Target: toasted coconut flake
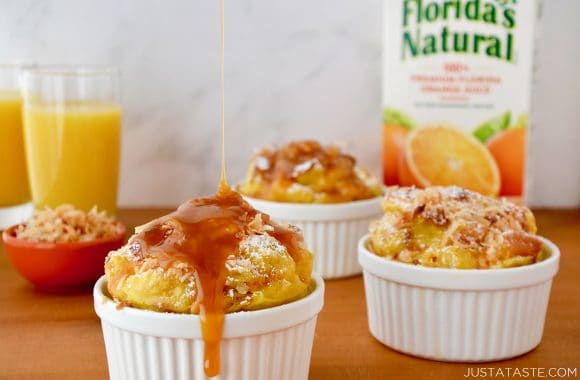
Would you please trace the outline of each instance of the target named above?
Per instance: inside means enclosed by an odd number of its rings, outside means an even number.
[[[95,206],[87,213],[74,208],[73,205],[66,204],[58,206],[54,209],[48,208],[36,211],[28,221],[18,226],[16,230],[16,237],[23,240],[39,242],[56,243],[67,243],[89,241],[115,238],[119,233],[119,226],[113,218],[107,216],[104,211],[98,211]]]

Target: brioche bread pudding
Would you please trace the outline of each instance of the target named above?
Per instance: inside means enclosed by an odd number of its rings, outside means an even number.
[[[371,224],[369,249],[377,255],[402,262],[430,267],[476,269],[503,268],[527,265],[543,260],[547,254],[543,248],[542,242],[536,235],[536,225],[534,216],[530,210],[506,201],[488,197],[457,187],[433,187],[425,189],[398,187],[388,187],[382,205],[385,214],[381,219]]]
[[[109,254],[106,261],[105,270],[109,294],[121,305],[162,312],[200,314],[204,334],[206,361],[206,375],[218,374],[221,331],[225,313],[269,308],[300,299],[311,292],[312,254],[305,248],[301,234],[295,227],[276,223],[269,216],[254,209],[237,193],[226,187],[220,187],[217,196],[193,199],[181,205],[176,211],[137,228],[135,233],[124,247]]]
[[[277,202],[304,203],[340,203],[373,198],[379,196],[382,190],[378,180],[356,164],[355,158],[342,152],[337,146],[323,146],[318,142],[309,140],[288,143],[277,149],[263,148],[255,154],[250,163],[246,180],[239,188],[240,192],[245,195],[254,198]]]
[[[382,204],[384,216],[370,226],[370,233],[359,239],[359,262],[363,269],[369,331],[378,341],[400,352],[428,359],[457,362],[484,362],[508,359],[528,352],[538,346],[542,338],[552,282],[558,270],[560,253],[556,245],[536,233],[535,218],[529,209],[495,198],[491,198],[457,187],[433,187],[422,190],[414,188],[388,187]]]

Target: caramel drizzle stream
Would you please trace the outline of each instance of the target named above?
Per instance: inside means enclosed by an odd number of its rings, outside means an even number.
[[[217,250],[215,260],[207,260],[207,255],[201,255],[201,260],[196,260],[197,299],[200,306],[200,315],[204,345],[204,370],[206,375],[210,377],[217,376],[220,371],[220,352],[224,318],[224,309],[223,290],[226,278],[225,263],[228,253],[225,249]],[[220,75],[221,105],[221,172],[216,197],[225,199],[233,193],[227,181],[225,154],[225,76],[224,72],[225,60],[225,20],[224,13],[225,9],[224,0],[220,0]],[[239,240],[230,238],[230,242],[224,246],[239,252]],[[209,262],[213,268],[201,270]]]
[[[225,62],[225,23],[224,10],[225,12],[224,0],[220,0],[220,5],[220,50],[221,54],[220,61],[220,74],[221,96],[221,173],[218,188],[218,195],[224,191],[230,190],[227,180],[225,157],[225,76],[224,72]]]
[[[189,263],[194,270],[196,289],[196,299],[192,307],[193,314],[198,306],[204,344],[204,370],[207,376],[212,377],[218,375],[220,370],[220,350],[225,310],[224,290],[227,273],[225,264],[228,258],[239,255],[239,245],[244,236],[249,233],[248,226],[258,212],[243,200],[239,194],[230,190],[229,193],[223,193],[213,197],[193,199],[183,204],[174,212],[156,220],[135,236],[132,240],[140,254],[155,258],[164,269],[169,269],[174,262],[183,260]]]
[[[132,239],[141,253],[157,257],[162,266],[169,267],[174,259],[185,259],[195,270],[196,292],[196,305],[198,306],[204,344],[204,372],[209,377],[217,376],[220,371],[220,349],[225,316],[224,291],[227,273],[225,264],[229,257],[239,255],[240,251],[239,245],[244,236],[249,233],[248,226],[258,213],[237,193],[231,189],[227,182],[225,158],[224,53],[224,0],[221,0],[221,175],[215,197],[193,199],[183,204],[174,212],[152,222]],[[303,239],[294,229],[279,225],[271,221],[267,215],[262,214],[262,221],[273,228],[268,233],[285,245],[296,263],[303,255]]]

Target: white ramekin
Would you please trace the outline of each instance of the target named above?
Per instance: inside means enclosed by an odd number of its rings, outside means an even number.
[[[248,197],[244,197],[254,208],[269,215],[278,222],[293,224],[302,230],[307,248],[314,254],[314,271],[321,274],[323,278],[328,279],[346,277],[358,274],[362,271],[357,259],[357,243],[359,238],[368,231],[369,223],[374,220],[379,219],[382,215],[381,203],[382,197],[378,197],[367,200],[333,204],[310,204],[288,203],[267,201]]]
[[[425,358],[445,361],[478,362],[506,359],[526,353],[536,347],[541,341],[552,280],[558,270],[560,252],[552,242],[542,238],[543,243],[551,252],[551,256],[540,263],[515,268],[479,270],[429,268],[402,263],[380,257],[367,250],[368,234],[359,241],[359,261],[363,269],[369,327],[371,334],[382,343],[398,351]]]
[[[94,288],[94,307],[101,320],[111,380],[179,380],[206,379],[203,368],[203,344],[199,316],[193,315],[155,312],[126,307],[118,309],[116,303],[108,296],[105,277],[100,277]],[[306,297],[291,303],[263,310],[226,314],[221,347],[221,365],[220,374],[216,379],[246,380],[295,379],[307,379],[317,316],[323,306],[324,284],[319,275],[312,275],[317,288]]]

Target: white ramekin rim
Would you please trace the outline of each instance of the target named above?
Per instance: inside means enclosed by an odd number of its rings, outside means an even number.
[[[106,279],[103,275],[95,284],[93,291],[95,311],[102,320],[122,329],[146,335],[177,338],[202,338],[200,319],[199,315],[157,312],[128,307],[118,308],[118,304],[106,294]],[[222,338],[232,338],[259,335],[281,330],[297,325],[314,317],[321,311],[324,300],[324,283],[320,275],[313,273],[312,278],[316,285],[315,289],[305,297],[290,303],[266,309],[226,314]]]
[[[369,233],[360,239],[358,244],[359,262],[364,271],[369,272],[383,279],[413,286],[438,289],[459,290],[492,290],[522,288],[544,282],[553,278],[558,273],[560,253],[558,247],[548,239],[538,236],[551,253],[550,257],[538,263],[513,268],[491,269],[460,269],[432,268],[409,264],[387,259],[371,252],[366,248],[370,237]]]
[[[274,202],[250,197],[243,195],[244,199],[257,209],[268,214],[272,214],[276,217],[281,218],[297,220],[316,221],[325,221],[343,219],[349,219],[366,218],[371,216],[380,215],[382,212],[380,205],[382,200],[382,195],[369,199],[341,203],[323,204],[301,203]]]

